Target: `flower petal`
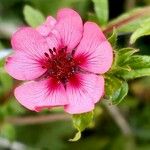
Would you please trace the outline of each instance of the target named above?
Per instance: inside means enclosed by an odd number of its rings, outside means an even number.
[[[37,28],[37,31],[43,36],[48,36],[50,32],[54,27],[56,23],[55,17],[54,19],[52,16],[48,16],[46,20],[42,25]]]
[[[34,29],[30,27],[25,27],[23,28],[22,28],[15,33],[13,34],[11,42],[12,46],[13,49],[17,51],[15,52],[22,51],[24,53],[37,59],[42,58],[43,58],[44,54],[44,52],[48,52],[48,46],[46,41],[43,36],[39,34],[41,33],[39,33]]]
[[[69,104],[64,107],[65,111],[71,114],[78,114],[88,112],[93,110],[94,108],[94,103],[98,102],[100,99],[104,91],[104,80],[102,76],[100,77],[94,74],[79,74],[73,77],[67,85],[66,91],[69,103]]]
[[[58,12],[57,17],[57,21],[56,28],[55,28],[59,33],[62,40],[62,45],[63,47],[67,46],[68,50],[71,50],[76,47],[80,40],[82,36],[83,30],[83,24],[81,18],[78,13],[73,10],[68,8],[63,8],[65,9],[62,9]]]
[[[84,26],[84,30],[83,37],[78,47],[77,48],[75,55],[76,59],[81,62],[80,63],[81,67],[91,72],[98,73],[106,73],[104,72],[108,71],[112,64],[113,58],[113,53],[112,48],[108,41],[106,39],[104,35],[100,29],[96,24],[91,22],[87,22]]]
[[[58,31],[53,30],[49,35],[49,36],[46,37],[46,40],[49,47],[49,49],[51,49],[55,48],[57,50],[60,48],[61,44],[61,40],[57,32]]]
[[[42,68],[42,64],[36,60],[32,58],[31,58],[25,54],[21,53],[16,53],[18,54],[14,54],[8,57],[6,61],[5,68],[5,69],[10,75],[16,79],[21,80],[30,80],[40,77],[43,73],[44,75],[45,69]]]
[[[60,106],[68,104],[66,95],[65,90],[62,84],[57,83],[57,82],[52,79],[46,79],[48,80],[39,81],[35,81],[27,82],[20,86],[15,89],[15,96],[18,101],[25,107],[31,110],[38,111],[44,108],[48,108],[56,106]]]

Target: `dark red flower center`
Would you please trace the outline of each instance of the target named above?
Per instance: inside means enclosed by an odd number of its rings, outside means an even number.
[[[46,76],[47,77],[52,77],[58,81],[62,82],[64,84],[75,74],[77,73],[79,69],[78,64],[75,60],[73,56],[74,54],[74,50],[70,53],[67,52],[67,48],[63,48],[57,51],[56,50],[54,47],[53,50],[49,49],[49,53],[51,54],[45,53],[44,53],[47,59],[45,65],[42,66],[42,67],[47,69]]]

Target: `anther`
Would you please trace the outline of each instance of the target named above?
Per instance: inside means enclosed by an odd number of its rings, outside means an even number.
[[[44,55],[48,58],[49,58],[48,52],[47,54],[45,51]]]
[[[75,53],[75,49],[73,49],[71,53],[72,55],[72,57]]]
[[[54,46],[53,50],[56,54],[56,48]]]
[[[49,49],[49,51],[53,56],[53,50],[51,49]]]

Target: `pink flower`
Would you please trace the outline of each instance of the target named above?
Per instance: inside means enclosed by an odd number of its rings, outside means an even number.
[[[12,37],[11,43],[15,53],[7,59],[5,67],[6,71],[14,78],[20,80],[28,80],[24,84],[16,88],[14,93],[17,100],[25,107],[31,110],[38,111],[44,108],[50,108],[58,106],[63,106],[65,111],[71,114],[77,114],[87,112],[93,110],[95,103],[97,103],[104,94],[104,77],[101,75],[108,71],[111,66],[113,58],[112,48],[99,27],[94,22],[87,22],[83,25],[82,21],[78,13],[71,9],[66,8],[59,10],[56,20],[52,17],[48,17],[45,23],[36,29],[29,27],[24,27],[18,30]]]

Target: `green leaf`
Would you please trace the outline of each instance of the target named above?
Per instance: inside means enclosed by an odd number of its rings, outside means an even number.
[[[135,69],[150,68],[150,56],[136,55],[132,56],[126,63],[129,65],[131,65],[129,66],[133,69]]]
[[[112,34],[108,39],[108,40],[114,49],[116,47],[117,39],[117,33],[115,27]]]
[[[74,142],[78,141],[81,137],[81,132],[79,130],[75,135],[73,139],[69,139],[69,141]]]
[[[145,68],[147,69],[143,68],[145,69],[141,68],[143,69],[138,69],[127,72],[128,71],[122,71],[122,73],[118,73],[118,77],[119,76],[127,80],[138,78],[146,76],[150,76],[150,68]]]
[[[23,13],[26,21],[30,26],[35,27],[39,26],[40,25],[44,22],[45,18],[41,12],[35,9],[28,5],[25,5],[24,10],[23,8]]]
[[[117,51],[116,54],[116,65],[119,66],[123,66],[126,62],[127,61],[128,61],[133,54],[139,51],[139,50],[134,48],[128,47],[127,48],[123,48]]]
[[[43,0],[45,1],[41,0],[28,0],[32,6],[35,6],[33,7],[38,8],[38,10],[42,11],[46,16],[51,15],[53,16],[56,15],[57,11],[62,8],[66,8],[69,7],[69,8],[76,5],[74,4],[78,1],[80,0],[58,0],[60,1],[54,0]]]
[[[138,29],[134,32],[133,33],[131,36],[130,41],[131,44],[133,44],[136,40],[142,36],[150,35],[150,18],[149,18],[145,20]]]
[[[109,23],[105,29],[104,32],[108,32],[112,31],[114,27],[115,27],[118,32],[125,33],[133,32],[140,27],[141,23],[146,19],[150,17],[150,7],[145,7],[141,8],[137,8],[128,12],[125,13],[121,15],[115,19],[109,22]]]
[[[114,51],[115,58],[114,56],[113,64],[110,70],[107,74],[113,74],[117,75],[119,73],[117,72],[122,72],[124,70],[129,71],[131,70],[130,66],[126,63],[134,53],[138,52],[138,49],[130,48],[132,47],[126,47],[128,48],[124,48],[117,50]]]
[[[102,26],[107,24],[109,15],[109,14],[108,10],[109,12],[108,7],[108,0],[92,0],[94,4],[94,8],[99,21]]]
[[[86,113],[73,115],[72,120],[73,120],[73,124],[74,126],[78,131],[73,139],[69,140],[71,141],[75,141],[79,140],[81,136],[81,132],[86,128],[89,126],[93,119],[93,111],[89,112]]]
[[[145,56],[135,55],[131,57],[130,58],[127,62],[126,60],[126,65],[130,66],[130,69],[132,70],[126,71],[128,70],[123,70],[117,73],[117,76],[121,77],[127,80],[128,79],[132,79],[141,77],[146,76],[150,76],[150,56]]]
[[[127,95],[128,91],[128,85],[126,81],[123,81],[115,77],[111,76],[107,76],[105,82],[105,95],[106,99],[109,99],[112,103],[113,104],[119,104],[124,98]]]
[[[99,22],[96,15],[93,13],[88,13],[88,20],[96,23],[99,24]]]

